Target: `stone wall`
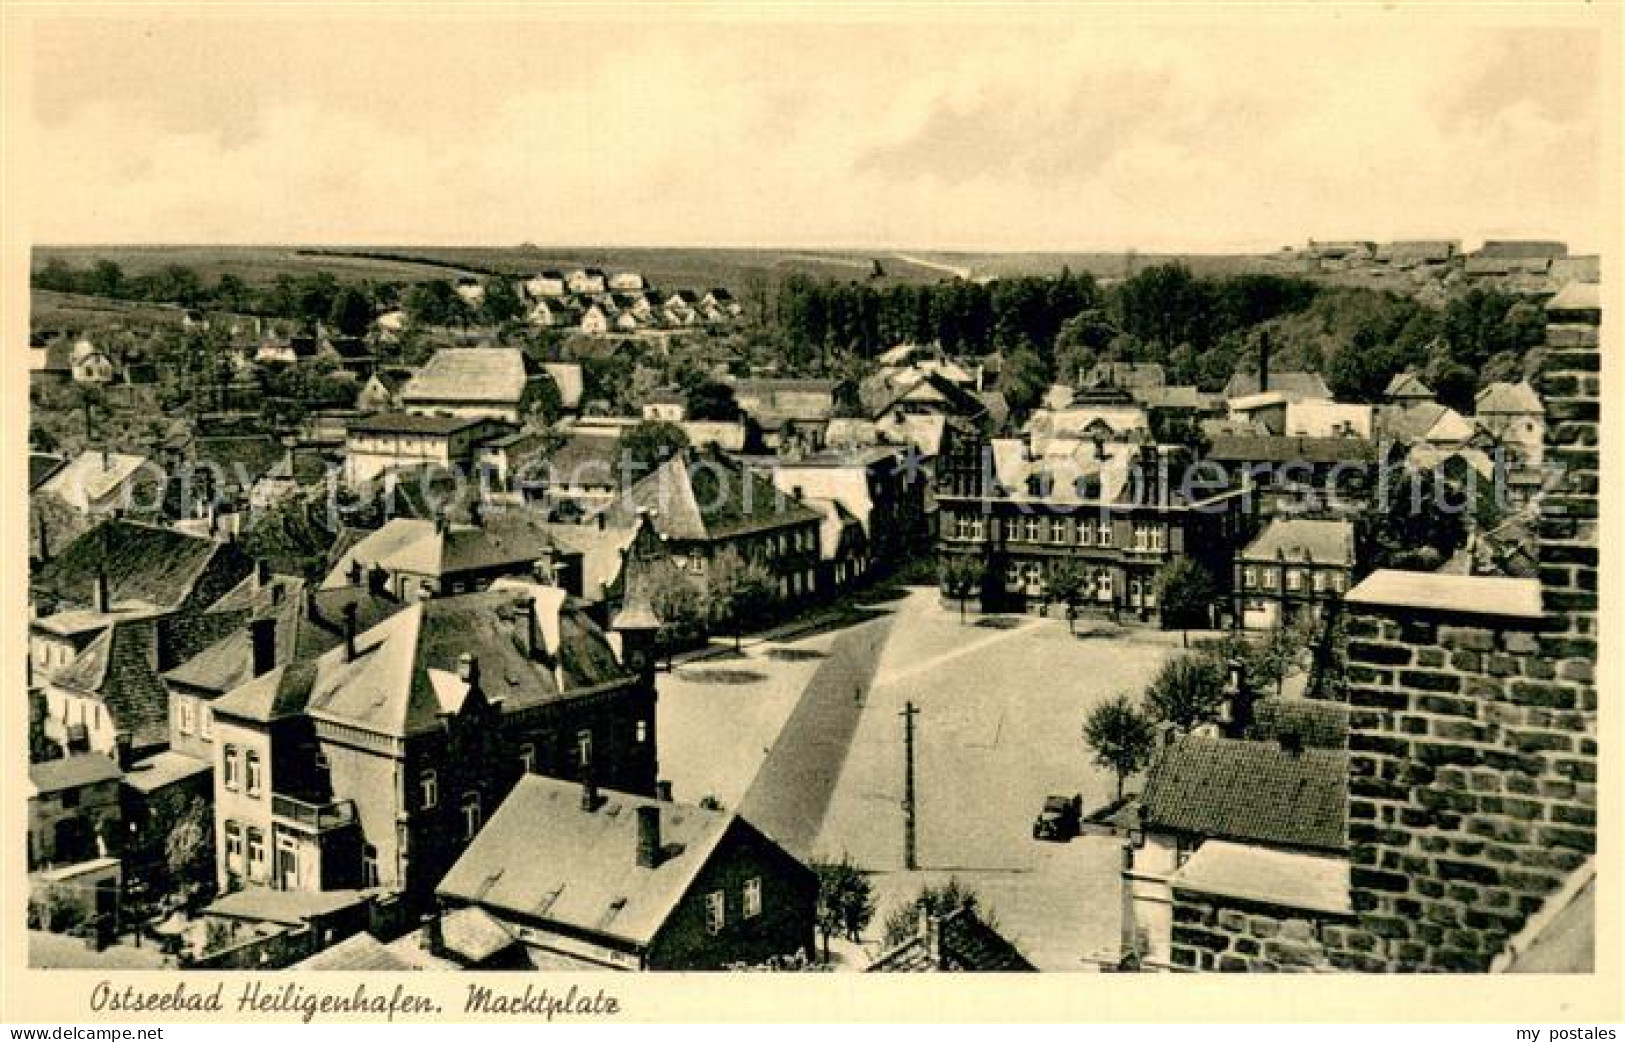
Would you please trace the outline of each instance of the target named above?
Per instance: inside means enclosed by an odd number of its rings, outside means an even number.
[[[1352,949],[1350,923],[1342,917],[1320,916],[1300,910],[1261,903],[1244,902],[1175,886],[1171,959],[1177,969],[1230,972],[1323,972],[1338,969],[1365,970],[1382,968],[1377,959]],[[1375,948],[1375,941],[1365,937],[1361,947]]]
[[[1547,407],[1547,461],[1564,467],[1563,479],[1544,497],[1539,533],[1539,609],[1514,611],[1498,598],[1503,580],[1479,580],[1484,596],[1446,605],[1422,595],[1413,603],[1364,603],[1350,595],[1348,696],[1351,707],[1349,829],[1352,899],[1360,924],[1340,939],[1368,946],[1383,969],[1485,971],[1509,939],[1595,850],[1597,790],[1596,659],[1599,372],[1597,316],[1553,315],[1539,387]]]

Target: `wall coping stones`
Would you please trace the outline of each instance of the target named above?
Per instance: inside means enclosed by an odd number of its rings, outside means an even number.
[[[1475,576],[1378,569],[1344,595],[1345,603],[1352,606],[1488,616],[1537,623],[1545,621],[1540,584],[1536,579],[1493,576]]]

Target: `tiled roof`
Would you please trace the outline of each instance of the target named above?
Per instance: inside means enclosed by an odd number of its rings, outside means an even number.
[[[521,779],[442,881],[436,891],[442,897],[557,924],[592,935],[609,936],[640,945],[648,944],[665,924],[736,818],[722,812],[602,790],[599,805],[592,811],[583,810],[581,785],[529,774]],[[659,810],[663,856],[656,868],[644,868],[636,862],[640,807],[653,807]],[[537,836],[547,836],[547,844],[538,846]]]
[[[439,350],[402,390],[404,401],[439,402],[448,401],[489,403],[506,405],[518,403],[523,395],[528,377],[523,352],[517,348],[456,348]]]
[[[1253,707],[1253,722],[1247,737],[1257,741],[1276,742],[1298,740],[1303,747],[1338,750],[1346,748],[1349,710],[1345,704],[1322,699],[1271,697],[1258,700]]]
[[[1399,373],[1392,377],[1383,393],[1386,398],[1421,398],[1432,399],[1435,392],[1413,373]]]
[[[172,750],[165,750],[134,763],[124,776],[124,784],[133,790],[146,794],[151,794],[178,782],[209,772],[213,767],[209,761]]]
[[[221,469],[223,477],[229,487],[249,487],[285,458],[287,451],[276,438],[260,436],[197,438],[193,444],[196,461],[209,463]]]
[[[1348,777],[1347,754],[1341,750],[1308,748],[1293,750],[1276,743],[1186,736],[1162,748],[1149,770],[1142,800],[1147,828],[1291,848],[1338,851],[1344,848]]]
[[[136,749],[164,743],[168,736],[169,694],[153,666],[158,638],[155,619],[117,620],[86,646],[72,662],[53,677],[52,684],[96,699],[106,708],[117,730],[128,733]]]
[[[62,468],[66,462],[62,457],[50,454],[31,452],[29,456],[29,489],[32,493]]]
[[[42,487],[56,493],[72,503],[100,500],[136,477],[148,461],[146,457],[92,449],[84,452],[61,468]]]
[[[1271,521],[1240,555],[1244,560],[1267,561],[1283,556],[1290,561],[1309,559],[1317,563],[1354,565],[1354,538],[1353,523],[1349,521],[1290,518],[1279,518]]]
[[[233,544],[223,544],[205,536],[196,536],[163,527],[124,520],[108,520],[84,533],[34,573],[30,584],[37,595],[80,606],[93,604],[97,574],[106,574],[112,606],[135,603],[169,609],[181,607],[198,588],[199,580],[212,570],[234,583],[252,569],[246,555]]]
[[[467,907],[446,913],[440,923],[442,942],[446,949],[472,965],[483,963],[518,943],[515,935],[485,911],[477,907]]]
[[[375,971],[389,972],[418,969],[418,967],[402,958],[369,933],[360,932],[295,964],[291,968],[297,970]]]
[[[881,955],[867,968],[867,972],[1030,972],[1036,969],[1012,944],[968,909],[960,909],[941,918],[936,924],[938,950],[934,952],[928,937],[921,931],[899,946]]]
[[[60,759],[28,764],[29,780],[35,794],[45,794],[120,779],[123,773],[110,757],[97,753],[82,753]]]

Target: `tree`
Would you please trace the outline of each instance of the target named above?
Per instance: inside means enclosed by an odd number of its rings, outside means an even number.
[[[1160,569],[1155,578],[1157,594],[1164,622],[1181,626],[1184,642],[1188,647],[1188,627],[1194,621],[1208,622],[1208,615],[1217,593],[1217,586],[1213,577],[1201,563],[1189,557],[1176,557]]]
[[[520,403],[524,425],[533,431],[549,428],[563,415],[563,400],[559,387],[550,375],[528,381]]]
[[[704,634],[707,615],[704,592],[695,582],[673,567],[657,568],[650,577],[647,590],[651,606],[662,622],[657,640],[670,653],[673,649],[685,646],[699,639]]]
[[[1120,694],[1112,700],[1098,704],[1086,716],[1083,726],[1083,739],[1093,755],[1095,764],[1115,773],[1117,781],[1116,796],[1121,801],[1127,777],[1143,768],[1149,761],[1155,742],[1155,727],[1150,717],[1125,694]]]
[[[205,885],[213,875],[214,863],[213,820],[211,811],[202,799],[194,796],[172,822],[164,840],[165,865],[172,881],[184,890],[192,890]]]
[[[1146,694],[1150,710],[1156,719],[1173,725],[1186,733],[1200,724],[1217,719],[1225,699],[1227,678],[1223,666],[1210,656],[1187,654],[1167,661],[1154,679]]]
[[[825,962],[829,959],[831,937],[840,935],[853,942],[860,942],[862,933],[872,920],[876,909],[873,887],[865,873],[851,863],[850,858],[844,855],[839,862],[815,862],[812,866],[819,883],[817,906],[817,924],[822,937]]]
[[[713,614],[721,621],[729,625],[734,636],[736,652],[740,650],[743,630],[747,620],[757,617],[771,607],[777,591],[777,582],[765,566],[753,558],[747,559],[732,547],[727,547],[713,558],[711,569],[710,602]]]
[[[1088,581],[1082,569],[1071,559],[1062,559],[1050,573],[1046,587],[1049,599],[1064,606],[1070,633],[1075,633],[1075,623],[1078,605],[1084,596]]]
[[[405,309],[412,322],[427,326],[437,326],[466,325],[471,316],[468,304],[448,281],[442,279],[426,281],[413,286],[408,292],[405,299]]]
[[[984,908],[977,892],[964,884],[956,877],[951,877],[945,884],[924,886],[916,898],[892,909],[886,917],[883,929],[883,946],[889,950],[918,935],[921,914],[939,918],[958,912],[965,912],[974,916],[991,928],[996,928],[996,919],[990,910]]]
[[[741,412],[732,387],[719,381],[706,379],[694,384],[687,392],[687,413],[690,419],[701,421],[734,422],[739,419]]]
[[[364,293],[352,286],[343,286],[335,293],[327,315],[327,322],[345,336],[360,337],[368,331],[373,317],[372,304]]]
[[[651,472],[688,446],[689,440],[681,426],[667,421],[644,421],[624,429],[618,441],[619,461],[633,481]]]
[[[498,277],[487,280],[484,287],[484,295],[480,305],[480,315],[483,321],[492,326],[499,326],[506,322],[516,319],[524,314],[524,305],[512,280]]]
[[[941,565],[940,574],[943,591],[959,602],[961,622],[965,621],[968,599],[979,590],[983,581],[984,571],[982,563],[974,557],[959,555],[945,557]]]

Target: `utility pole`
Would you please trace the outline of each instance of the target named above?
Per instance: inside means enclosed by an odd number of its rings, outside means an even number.
[[[905,764],[904,794],[902,804],[904,816],[904,861],[905,869],[912,871],[917,869],[916,800],[915,771],[915,718],[920,710],[910,701],[900,714],[904,719]]]

